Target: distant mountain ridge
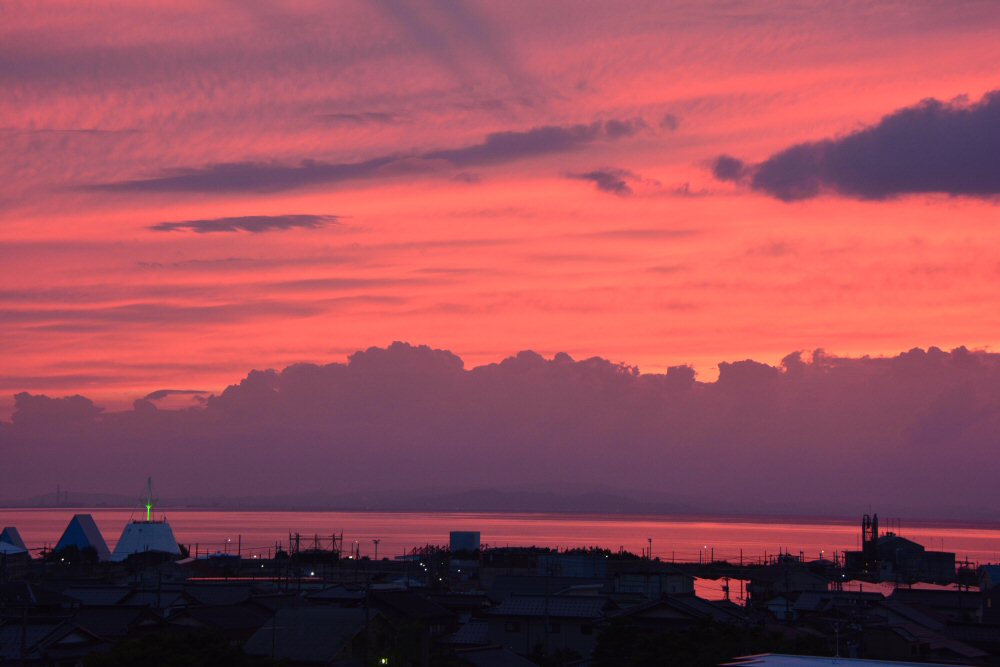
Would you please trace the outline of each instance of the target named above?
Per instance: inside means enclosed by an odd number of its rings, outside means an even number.
[[[702,501],[677,497],[640,499],[606,490],[595,491],[563,490],[559,492],[525,488],[506,490],[487,488],[441,492],[418,491],[372,494],[334,494],[319,492],[238,497],[208,496],[169,497],[160,499],[157,506],[167,511],[171,509],[222,509],[271,511],[338,511],[533,513],[761,517],[765,516],[844,518],[860,517],[869,508],[833,506],[812,502],[781,503]],[[143,501],[137,497],[120,494],[61,491],[18,499],[0,499],[0,508],[116,508],[144,511]],[[955,507],[911,507],[882,505],[878,508],[879,514],[913,520],[947,520],[951,522],[1000,522],[1000,515],[983,508]]]
[[[322,510],[447,511],[477,511],[650,514],[657,513],[683,513],[695,511],[694,505],[680,503],[651,503],[620,495],[603,492],[568,494],[539,491],[503,491],[492,488],[440,494],[411,493],[374,497],[358,494],[291,494],[274,496],[224,497],[203,496],[168,498],[159,500],[160,507]],[[0,500],[0,506],[12,508],[79,507],[140,508],[141,502],[135,497],[118,494],[61,492],[36,495],[22,499]]]

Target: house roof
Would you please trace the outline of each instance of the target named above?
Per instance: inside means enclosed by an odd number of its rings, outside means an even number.
[[[192,603],[192,598],[181,591],[168,589],[159,591],[153,590],[142,590],[134,591],[124,598],[124,603],[131,606],[141,606],[162,609],[183,606],[187,606]]]
[[[432,591],[427,592],[427,598],[446,608],[453,611],[461,611],[476,612],[490,606],[491,602],[484,592],[478,591]]]
[[[301,606],[309,603],[302,597],[294,593],[278,593],[277,592],[258,595],[254,595],[248,602],[265,609],[273,613],[279,609],[294,606]]]
[[[349,645],[352,639],[365,629],[365,615],[363,609],[324,607],[298,607],[281,609],[249,638],[244,647],[244,652],[250,655],[273,655],[276,659],[294,662],[331,662]]]
[[[947,635],[962,642],[971,643],[978,645],[991,645],[994,647],[1000,643],[1000,625],[975,623],[950,623],[945,629]]]
[[[932,653],[953,655],[967,660],[978,660],[988,655],[986,652],[913,622],[905,621],[887,626],[888,630],[904,638],[910,642],[918,642],[926,645]]]
[[[94,635],[105,639],[120,638],[126,636],[139,625],[159,625],[162,621],[146,607],[94,607],[80,609],[73,617],[73,621],[76,625],[85,629]]]
[[[27,648],[25,657],[33,662],[61,663],[68,657],[75,658],[74,662],[103,646],[107,646],[107,642],[86,629],[72,622],[63,622],[54,627],[51,631],[32,644],[24,643]],[[20,654],[20,645],[16,649]]]
[[[878,538],[876,545],[879,549],[896,549],[905,548],[923,551],[924,547],[918,543],[895,534],[887,534]]]
[[[880,603],[882,607],[905,620],[936,631],[941,631],[945,626],[945,624],[936,619],[929,616],[921,611],[894,599],[886,599]]]
[[[362,601],[365,596],[365,592],[363,588],[352,588],[338,584],[324,589],[307,594],[307,599],[315,601],[352,602]]]
[[[575,586],[591,584],[602,584],[605,588],[610,588],[609,580],[602,578],[571,577],[553,576],[548,577],[531,575],[499,575],[495,579],[488,593],[489,598],[498,602],[511,595],[532,595],[541,596],[554,594],[558,591],[565,590]]]
[[[41,641],[55,632],[57,628],[65,624],[62,619],[45,619],[43,620],[30,620],[22,626],[21,622],[0,624],[0,662],[13,661],[20,659],[22,639],[29,652]]]
[[[790,655],[767,653],[736,658],[732,663],[726,663],[725,667],[733,666],[740,667],[945,667],[939,663],[920,662],[920,663],[883,660],[857,659],[838,657],[825,657]]]
[[[38,586],[26,581],[15,581],[0,585],[0,603],[16,606],[44,606],[51,607],[56,606],[65,608],[79,605],[78,601],[60,593]]]
[[[499,605],[487,611],[488,616],[515,617],[537,617],[595,619],[602,617],[608,601],[602,598],[589,597],[517,596],[509,596]]]
[[[794,603],[794,609],[799,612],[816,611],[822,611],[836,605],[846,604],[877,603],[885,599],[880,592],[830,591],[804,591],[799,594]]]
[[[184,586],[184,592],[199,603],[207,605],[216,605],[235,604],[249,600],[254,594],[274,591],[263,589],[250,583],[235,584],[219,583],[195,583]]]
[[[196,625],[224,631],[243,630],[256,630],[263,626],[274,615],[269,611],[251,603],[233,605],[205,606],[190,607],[179,611],[169,617],[172,624],[189,625]],[[184,622],[187,618],[192,622]]]
[[[372,591],[371,596],[371,603],[384,610],[392,612],[410,619],[428,622],[433,621],[448,621],[454,619],[454,615],[451,611],[432,601],[414,592],[407,590],[397,591]]]
[[[668,609],[692,620],[710,619],[716,621],[726,623],[732,623],[743,619],[743,614],[740,608],[730,603],[720,603],[703,599],[692,594],[662,596],[657,599],[622,610],[608,615],[608,620],[631,618],[647,615],[657,609]]]
[[[472,667],[536,667],[536,663],[530,661],[505,648],[497,647],[484,647],[486,648],[472,649],[458,652],[457,656],[463,663]]]
[[[85,606],[111,606],[119,604],[132,590],[126,586],[71,586],[63,590],[63,594],[77,600]]]
[[[969,592],[962,592],[955,590],[923,589],[911,588],[896,588],[888,598],[899,601],[909,605],[917,605],[933,609],[946,609],[971,608],[978,600],[978,594]]]
[[[487,621],[480,619],[471,619],[454,632],[445,639],[446,643],[454,645],[464,645],[469,646],[490,644],[488,636],[489,625]]]

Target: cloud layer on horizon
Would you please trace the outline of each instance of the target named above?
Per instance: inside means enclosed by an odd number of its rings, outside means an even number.
[[[146,397],[124,412],[103,412],[87,398],[18,394],[12,422],[0,423],[0,443],[5,461],[20,472],[4,492],[27,496],[60,483],[102,492],[154,473],[171,494],[269,494],[321,489],[356,492],[380,488],[473,488],[526,483],[559,485],[566,482],[721,501],[743,498],[752,503],[781,502],[793,497],[844,507],[883,503],[920,505],[929,496],[939,505],[997,505],[996,433],[1000,432],[1000,353],[916,349],[888,359],[789,354],[778,368],[749,360],[721,364],[717,382],[698,382],[691,367],[674,367],[664,374],[641,374],[635,368],[596,358],[577,361],[562,353],[549,360],[529,351],[470,371],[453,353],[399,343],[356,353],[344,364],[289,366],[282,371],[254,370],[239,383],[208,399],[204,408],[160,410]]]
[[[785,201],[796,201],[831,193],[862,199],[880,200],[908,194],[939,193],[957,196],[992,197],[1000,194],[1000,90],[984,94],[979,102],[970,105],[963,100],[950,102],[928,99],[885,116],[877,124],[841,137],[791,146],[756,164],[749,164],[729,155],[718,156],[712,163],[713,173],[717,179],[747,184],[751,188]]]

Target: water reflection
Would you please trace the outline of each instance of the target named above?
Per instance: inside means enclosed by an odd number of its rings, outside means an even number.
[[[356,542],[362,556],[374,557],[375,539],[379,539],[379,557],[394,557],[426,544],[446,544],[451,530],[481,531],[484,546],[539,546],[564,548],[594,546],[640,553],[651,545],[654,557],[667,561],[688,562],[719,560],[749,563],[765,561],[782,552],[812,560],[823,557],[832,561],[846,549],[856,549],[861,531],[857,522],[795,518],[755,518],[475,513],[332,512],[169,510],[165,511],[179,542],[207,551],[232,550],[238,541],[243,555],[265,554],[277,545],[288,546],[290,533],[298,532],[303,546],[317,540],[328,544],[334,534],[343,535],[345,547]],[[16,525],[31,549],[54,544],[75,512],[90,512],[97,522],[111,549],[132,514],[129,510],[29,509],[0,510],[0,525]],[[932,549],[945,549],[976,563],[1000,562],[1000,526],[914,522],[901,534]]]

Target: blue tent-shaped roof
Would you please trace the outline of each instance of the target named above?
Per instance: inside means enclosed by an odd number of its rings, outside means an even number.
[[[22,549],[27,549],[27,548],[17,528],[12,526],[4,528],[2,532],[0,532],[0,542],[9,544]]]
[[[69,546],[74,546],[81,550],[91,547],[95,550],[100,561],[106,561],[110,559],[110,552],[104,539],[92,516],[88,514],[76,514],[68,525],[55,548],[57,552]]]

